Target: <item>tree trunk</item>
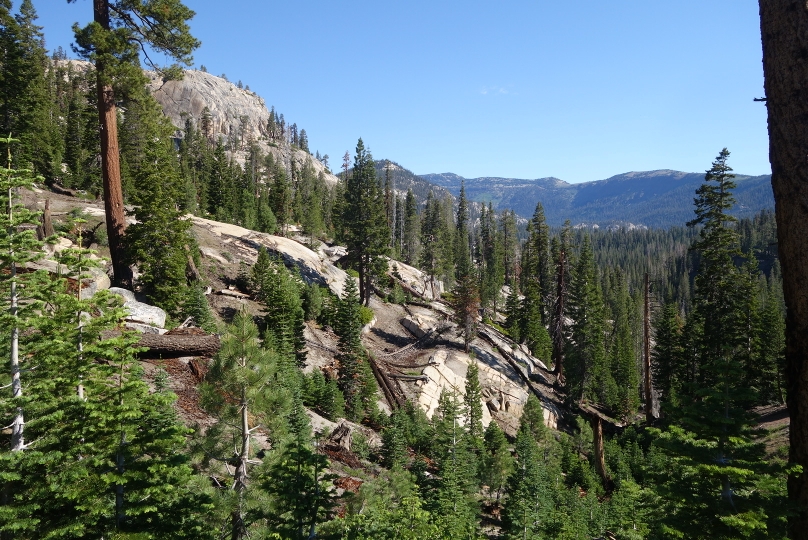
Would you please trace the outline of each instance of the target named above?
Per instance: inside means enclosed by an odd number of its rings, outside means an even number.
[[[651,424],[655,421],[653,402],[653,394],[651,370],[650,345],[650,334],[651,330],[650,321],[650,294],[649,275],[645,272],[644,288],[643,345],[644,375],[645,409],[647,424]]]
[[[808,294],[805,287],[808,282],[808,204],[808,105],[808,7],[804,0],[759,0],[760,7],[763,61],[770,147],[769,151],[776,213],[779,256],[782,267],[784,295],[787,308],[786,329],[786,367],[787,405],[790,417],[790,461],[803,467],[802,473],[788,478],[788,498],[800,511],[789,517],[789,537],[793,539],[808,539]]]
[[[115,283],[123,288],[131,288],[133,276],[130,268],[126,265],[123,238],[126,227],[121,179],[117,127],[117,115],[113,89],[105,73],[103,61],[97,60],[96,65],[98,111],[99,117],[102,173],[107,232]],[[110,30],[110,21],[108,0],[93,0],[94,20],[106,30]]]
[[[141,353],[142,357],[149,357],[212,356],[218,352],[221,346],[220,340],[217,335],[173,335],[141,334],[136,347],[148,347],[148,351]]]
[[[564,314],[564,303],[566,291],[566,287],[564,278],[566,271],[565,264],[566,264],[564,251],[562,250],[559,257],[557,281],[557,292],[553,322],[552,337],[553,345],[552,358],[554,365],[553,373],[556,375],[558,383],[563,384],[564,378],[563,370],[564,352],[563,320]]]
[[[15,320],[11,333],[10,354],[12,381],[12,397],[18,400],[22,398],[22,387],[20,374],[19,353],[19,329],[16,323],[18,308],[18,303],[16,277],[16,265],[13,261],[11,264],[11,274],[10,313]],[[21,451],[25,449],[24,436],[24,415],[22,407],[17,405],[12,427],[11,451]]]
[[[608,492],[611,489],[612,481],[607,472],[605,463],[604,442],[603,438],[602,421],[598,415],[593,415],[590,420],[593,431],[593,443],[595,468],[601,479],[604,487]]]

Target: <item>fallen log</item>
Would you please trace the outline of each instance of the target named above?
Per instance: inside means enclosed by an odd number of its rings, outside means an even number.
[[[175,335],[141,334],[136,347],[144,347],[148,349],[139,355],[147,358],[162,357],[203,356],[213,356],[220,350],[221,344],[218,335]]]
[[[57,183],[53,183],[48,187],[54,192],[58,194],[67,196],[76,197],[77,195],[77,191],[63,186]]]

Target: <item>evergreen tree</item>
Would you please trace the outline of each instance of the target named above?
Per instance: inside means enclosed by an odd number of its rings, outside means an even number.
[[[771,479],[762,460],[762,446],[753,440],[754,417],[745,411],[752,391],[745,382],[742,360],[747,329],[743,315],[743,299],[739,298],[741,270],[736,267],[733,258],[740,255],[737,231],[729,225],[736,220],[726,213],[732,206],[733,176],[727,162],[730,153],[724,148],[705,175],[705,182],[696,192],[696,217],[689,225],[702,224],[699,239],[694,245],[701,257],[696,283],[693,317],[701,331],[694,336],[699,362],[697,374],[678,410],[680,426],[673,426],[660,434],[659,445],[669,457],[666,476],[660,483],[660,493],[669,509],[662,518],[663,530],[670,534],[689,536],[734,537],[766,536],[777,529],[782,506],[769,483]],[[676,502],[684,500],[688,503],[672,511]]]
[[[197,248],[190,234],[191,224],[178,206],[183,197],[183,180],[177,168],[171,133],[173,129],[162,115],[156,102],[150,95],[140,95],[137,100],[131,100],[127,109],[127,118],[122,127],[123,169],[131,171],[132,179],[131,200],[135,206],[129,213],[138,221],[129,227],[125,242],[129,260],[138,264],[141,275],[139,281],[148,299],[175,317],[180,317],[184,289],[186,285],[186,269],[189,250]]]
[[[255,489],[249,479],[254,457],[253,440],[255,427],[259,423],[270,432],[271,440],[282,441],[288,432],[285,417],[292,408],[293,397],[298,390],[296,369],[273,350],[264,348],[259,341],[257,327],[243,310],[234,317],[222,342],[222,348],[211,366],[202,389],[203,403],[209,411],[219,419],[219,423],[208,430],[205,446],[205,466],[212,460],[229,464],[227,470],[233,478],[230,490],[221,493],[218,501],[230,538],[248,537],[252,520],[251,515],[256,509]]]
[[[126,226],[118,151],[116,96],[126,92],[126,86],[138,87],[145,81],[139,65],[139,55],[144,43],[156,52],[162,52],[189,66],[192,60],[191,53],[200,43],[190,35],[187,21],[195,14],[178,0],[169,0],[158,8],[145,1],[100,0],[94,3],[94,22],[82,28],[74,25],[77,49],[94,64],[97,81],[97,97],[101,142],[101,155],[107,228],[115,281],[127,285],[131,279],[131,273],[125,263],[125,249],[122,242]],[[152,63],[151,67],[161,72],[168,78],[178,78],[182,72],[178,66],[162,70]]]
[[[316,526],[324,522],[334,503],[334,495],[329,486],[337,476],[327,473],[328,461],[312,447],[310,422],[298,394],[294,392],[290,417],[290,437],[270,460],[261,478],[262,487],[271,496],[269,505],[258,510],[257,514],[268,522],[270,531],[284,538],[299,540],[316,537]]]
[[[507,487],[508,497],[503,518],[507,539],[536,539],[544,537],[543,531],[553,504],[549,480],[545,469],[542,465],[538,446],[527,424],[521,424],[514,447],[516,457],[512,474],[508,477]]]
[[[403,209],[404,217],[402,241],[403,246],[402,253],[403,262],[409,265],[415,265],[418,260],[419,250],[420,246],[418,241],[419,235],[419,216],[415,197],[411,189],[408,189],[405,200]]]
[[[652,351],[652,371],[655,388],[659,390],[663,403],[675,405],[677,392],[681,384],[683,355],[682,344],[682,335],[683,325],[676,306],[673,302],[666,302],[656,323],[654,337],[655,345]]]
[[[372,412],[375,407],[375,384],[365,351],[361,343],[361,331],[360,306],[357,294],[356,283],[350,277],[346,282],[346,286],[342,298],[338,301],[334,324],[334,329],[339,338],[337,359],[339,363],[338,376],[339,386],[344,395],[347,415],[352,419],[361,420],[365,414]]]
[[[573,399],[581,399],[586,397],[603,399],[607,395],[615,391],[613,378],[607,367],[604,342],[603,303],[590,241],[585,237],[570,286],[569,315],[572,320],[570,341],[568,345],[567,359],[569,366],[567,373],[567,385],[569,389],[569,396]]]
[[[475,359],[468,366],[465,383],[465,393],[463,399],[463,408],[464,424],[472,447],[481,447],[484,433],[482,422],[483,411],[481,387],[479,379],[479,369]]]
[[[488,486],[489,497],[492,493],[496,493],[496,499],[498,503],[506,481],[512,472],[514,462],[509,450],[507,438],[496,421],[492,420],[486,430],[484,436],[484,452],[480,467],[482,483]]]
[[[386,271],[386,263],[383,257],[387,254],[390,234],[385,217],[384,198],[377,179],[373,159],[360,137],[357,144],[353,170],[350,176],[345,179],[346,185],[342,220],[346,227],[345,240],[354,267],[359,273],[359,287],[360,301],[364,306],[369,306],[373,277]]]
[[[270,257],[266,249],[261,248],[255,265],[252,270],[251,282],[257,298],[266,308],[265,321],[266,325],[265,340],[280,354],[292,357],[299,367],[304,366],[306,359],[304,330],[305,324],[299,284],[280,259]]]
[[[477,491],[476,470],[477,459],[469,446],[465,431],[459,422],[460,408],[454,395],[444,391],[440,398],[435,425],[435,442],[439,472],[431,499],[432,513],[438,517],[438,522],[445,538],[476,538],[476,517],[478,510],[478,505],[473,496]]]

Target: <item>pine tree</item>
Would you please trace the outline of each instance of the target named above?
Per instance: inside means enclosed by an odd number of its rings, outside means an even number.
[[[655,345],[652,352],[652,369],[655,387],[660,391],[662,403],[676,405],[676,395],[681,384],[683,355],[682,344],[681,340],[682,336],[683,325],[676,305],[671,302],[666,302],[656,323],[654,337]]]
[[[570,341],[566,355],[568,364],[567,378],[570,398],[578,400],[586,397],[602,399],[607,393],[614,392],[614,380],[607,367],[604,342],[603,303],[591,246],[588,236],[585,236],[570,287],[569,315],[572,320]]]
[[[345,240],[353,266],[359,273],[359,287],[360,303],[369,306],[373,277],[386,271],[386,263],[383,257],[387,254],[390,234],[385,216],[384,198],[376,174],[373,159],[360,137],[357,144],[352,173],[346,180],[342,221],[346,228]]]
[[[270,460],[261,477],[261,485],[270,496],[269,505],[263,507],[256,513],[269,523],[269,530],[283,538],[302,540],[316,537],[316,527],[325,520],[334,503],[334,492],[329,488],[336,476],[327,472],[328,460],[312,446],[310,423],[298,394],[294,392],[290,417],[290,436]]]
[[[346,412],[349,418],[359,420],[374,409],[375,405],[373,398],[375,391],[375,384],[365,351],[361,343],[361,333],[360,304],[357,296],[356,283],[350,277],[346,282],[346,286],[342,298],[338,301],[334,324],[334,329],[339,338],[337,359],[339,363],[338,378],[339,386],[345,398]]]
[[[484,436],[484,452],[481,463],[481,479],[483,484],[488,486],[489,498],[492,493],[496,493],[496,501],[499,502],[501,494],[506,482],[512,471],[514,463],[508,447],[508,440],[496,421],[492,420],[486,430]]]
[[[222,348],[214,361],[206,378],[206,386],[202,388],[203,402],[208,410],[219,419],[219,423],[209,430],[205,442],[205,465],[211,460],[229,464],[227,470],[233,477],[230,489],[220,494],[219,503],[223,510],[229,537],[236,539],[247,537],[251,522],[250,515],[255,509],[254,487],[250,480],[254,454],[252,434],[259,423],[270,432],[270,439],[277,441],[283,440],[288,430],[285,417],[293,407],[292,402],[298,389],[297,374],[292,364],[272,350],[264,348],[259,341],[258,329],[249,316],[241,310],[234,318],[222,342]]]
[[[689,225],[701,224],[702,228],[694,248],[702,256],[696,279],[693,318],[699,331],[695,336],[694,345],[699,363],[697,373],[678,409],[680,426],[673,426],[660,434],[659,444],[670,458],[665,479],[660,482],[660,492],[670,509],[679,500],[689,501],[673,513],[668,511],[663,518],[664,530],[676,535],[713,537],[765,535],[768,527],[775,527],[782,508],[768,484],[770,477],[762,460],[762,446],[753,440],[754,417],[745,411],[752,391],[745,382],[742,358],[748,329],[744,322],[743,298],[739,298],[743,278],[733,259],[740,255],[737,231],[729,225],[736,219],[727,214],[734,202],[731,192],[734,186],[732,170],[727,163],[729,152],[724,148],[705,175],[705,182],[696,192],[696,217]]]
[[[167,311],[171,316],[179,318],[181,314],[189,252],[197,247],[190,234],[191,225],[178,206],[183,197],[183,180],[177,167],[171,134],[173,129],[162,115],[156,102],[151,96],[143,94],[129,103],[126,120],[122,126],[123,169],[131,171],[131,200],[135,207],[129,213],[138,221],[129,227],[124,243],[127,249],[127,260],[137,263],[140,271],[139,283],[149,300]]]
[[[74,26],[78,51],[95,64],[97,83],[97,99],[101,140],[101,155],[107,228],[115,281],[125,285],[131,281],[131,272],[125,264],[125,249],[122,241],[126,225],[119,158],[116,98],[129,84],[137,88],[144,80],[138,61],[141,48],[145,43],[156,52],[163,52],[187,66],[192,62],[191,53],[200,43],[190,35],[187,21],[195,14],[178,0],[169,0],[157,9],[148,1],[97,0],[94,4],[94,22],[82,28]],[[164,70],[153,64],[150,66],[170,78],[177,78],[182,73],[178,65]]]
[[[415,197],[411,189],[408,189],[404,204],[404,221],[403,225],[404,231],[402,237],[403,248],[402,252],[403,258],[403,262],[410,265],[415,265],[418,260],[419,250],[420,246],[418,242],[419,234],[419,216]]]
[[[463,398],[463,408],[464,424],[472,447],[481,447],[484,431],[482,423],[483,410],[482,409],[482,391],[479,378],[479,369],[475,359],[468,366],[465,383],[465,392]]]
[[[157,383],[157,392],[150,392],[135,356],[134,336],[101,337],[120,324],[123,315],[114,296],[103,291],[86,300],[80,289],[68,289],[67,276],[80,284],[89,265],[85,250],[75,249],[61,252],[62,276],[52,279],[39,273],[27,274],[24,282],[27,298],[19,311],[12,309],[1,321],[12,337],[12,400],[5,400],[3,409],[25,419],[25,433],[12,421],[12,451],[0,453],[0,476],[4,483],[4,504],[0,513],[0,529],[18,537],[45,538],[92,536],[97,537],[117,533],[139,533],[162,537],[205,537],[199,515],[210,507],[203,494],[193,495],[187,490],[191,472],[181,451],[188,431],[180,425],[171,408],[173,396]],[[30,232],[7,237],[11,280],[12,290],[15,282],[14,265],[22,262],[31,239]],[[25,368],[25,380],[14,374],[14,349],[35,365]],[[24,218],[23,212],[8,212],[8,218]],[[37,444],[28,449],[23,433]],[[21,341],[13,338],[22,328]]]
[[[305,365],[306,358],[304,330],[305,324],[299,284],[280,259],[270,257],[266,249],[261,248],[255,265],[252,270],[251,283],[257,298],[266,308],[265,322],[266,330],[264,337],[278,353],[293,358],[299,367]]]
[[[459,421],[460,407],[454,395],[444,391],[440,398],[435,425],[435,447],[439,470],[438,478],[431,499],[432,513],[437,516],[445,538],[476,538],[476,517],[478,510],[478,505],[473,496],[477,489],[477,459],[469,444],[464,430]]]
[[[539,448],[527,424],[521,424],[514,447],[516,457],[513,471],[508,479],[507,488],[508,497],[503,518],[507,539],[536,539],[544,537],[543,530],[548,520],[553,501],[550,496],[551,490],[545,467],[542,467]]]

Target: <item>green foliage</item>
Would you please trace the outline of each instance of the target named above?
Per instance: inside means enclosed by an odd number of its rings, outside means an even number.
[[[514,467],[514,461],[509,450],[508,443],[504,433],[496,422],[492,420],[486,430],[484,436],[484,453],[482,458],[480,470],[482,483],[488,486],[489,497],[495,492],[496,500],[499,501],[503,488]]]
[[[359,289],[360,303],[368,307],[371,291],[371,284],[374,277],[386,271],[386,262],[384,258],[388,251],[390,233],[385,215],[384,198],[375,171],[373,159],[360,138],[357,144],[353,170],[345,180],[344,199],[342,209],[342,223],[345,228],[344,238],[351,262],[351,266],[357,270],[359,275]]]
[[[301,297],[301,288],[304,287],[297,276],[293,276],[287,269],[279,257],[271,257],[263,247],[259,252],[258,258],[252,270],[251,284],[257,298],[266,308],[265,320],[266,330],[264,338],[281,354],[294,358],[300,368],[304,365],[306,357],[304,332],[305,318]]]
[[[289,439],[271,457],[260,478],[261,486],[270,497],[268,505],[256,510],[256,514],[266,521],[270,531],[277,533],[283,538],[298,539],[313,538],[316,534],[316,527],[325,520],[334,503],[334,495],[330,486],[336,476],[327,473],[328,462],[325,456],[316,452],[311,443],[311,429],[301,401],[297,395],[293,394]]]
[[[376,386],[374,377],[370,367],[366,352],[362,346],[360,336],[362,326],[361,315],[361,307],[357,295],[356,282],[348,278],[343,296],[337,303],[337,308],[334,317],[334,329],[339,338],[339,353],[337,357],[339,364],[339,373],[338,382],[345,399],[347,416],[351,419],[360,420],[364,417],[372,415],[376,410]]]
[[[702,224],[698,239],[693,245],[701,257],[696,283],[694,311],[687,323],[688,342],[686,362],[695,364],[698,375],[683,383],[675,419],[678,423],[659,433],[657,444],[667,458],[665,464],[666,476],[659,479],[658,491],[668,510],[661,521],[662,531],[671,536],[705,535],[712,537],[767,537],[773,534],[782,534],[784,508],[775,475],[784,472],[763,462],[762,446],[754,440],[754,417],[745,410],[754,397],[754,390],[745,381],[744,359],[752,361],[743,351],[749,347],[749,300],[748,273],[737,267],[733,260],[740,255],[738,233],[729,225],[736,220],[727,214],[732,205],[733,176],[727,162],[730,153],[724,148],[707,172],[704,185],[697,190],[696,217],[689,225]],[[678,501],[688,501],[679,507]]]
[[[125,244],[132,262],[137,264],[141,274],[139,282],[149,301],[165,309],[171,316],[179,318],[182,312],[183,293],[186,283],[185,271],[190,250],[197,248],[190,234],[190,223],[176,205],[182,194],[182,180],[177,167],[171,135],[173,128],[161,114],[156,100],[145,94],[131,101],[127,110],[127,119],[122,126],[123,170],[131,172],[127,176],[133,187],[130,197],[135,206],[130,213],[138,221],[127,229]]]
[[[360,305],[358,310],[360,322],[363,327],[368,324],[374,319],[375,315],[372,309],[366,306],[362,306]]]
[[[0,172],[0,200],[7,209],[0,218],[0,247],[3,254],[1,332],[12,337],[0,346],[10,361],[11,371],[1,379],[5,390],[0,396],[5,424],[12,426],[11,446],[0,454],[0,472],[6,496],[0,515],[0,531],[21,538],[95,537],[126,533],[181,538],[208,536],[201,524],[201,515],[211,507],[204,493],[194,494],[189,489],[191,470],[182,451],[187,431],[178,421],[171,406],[175,397],[160,386],[151,393],[136,358],[135,337],[127,333],[110,339],[107,333],[119,325],[123,315],[116,297],[103,291],[86,300],[68,288],[67,277],[82,278],[91,262],[85,249],[64,250],[59,258],[65,273],[54,279],[41,272],[18,275],[15,269],[26,261],[41,258],[40,245],[31,229],[18,231],[20,224],[34,222],[35,215],[14,204],[8,197],[31,181],[30,173],[3,168]]]

